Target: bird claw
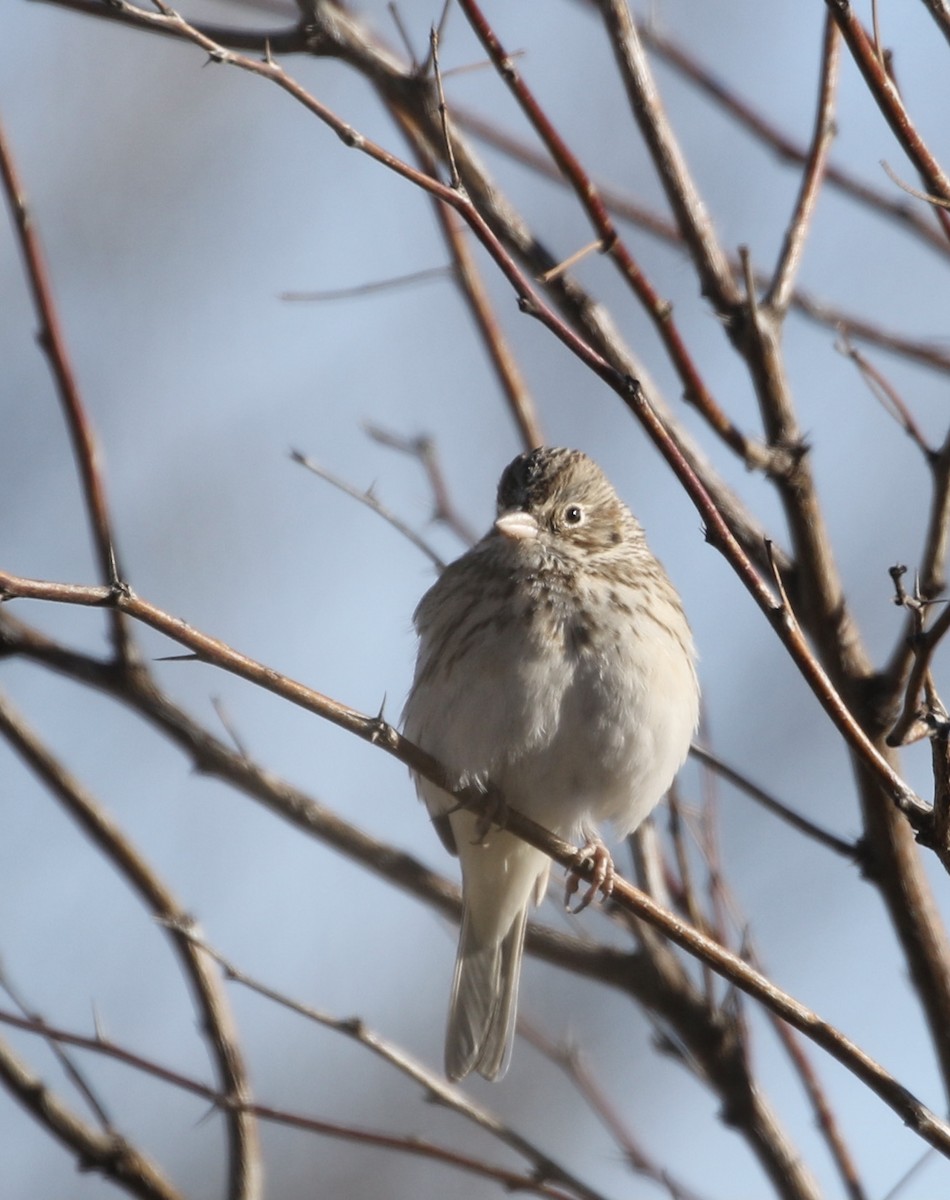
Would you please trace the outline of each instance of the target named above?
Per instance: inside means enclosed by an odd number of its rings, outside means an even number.
[[[474,844],[479,845],[485,841],[493,825],[503,830],[507,827],[508,817],[510,810],[508,804],[497,790],[491,789],[485,797],[485,805],[482,811],[476,815]]]
[[[565,890],[565,909],[576,914],[582,912],[595,898],[599,891],[604,899],[608,898],[612,892],[616,873],[611,855],[605,844],[599,838],[589,837],[584,847],[578,851],[569,872]],[[572,910],[570,902],[579,889],[581,880],[581,872],[589,863],[593,866],[587,889],[577,905]]]

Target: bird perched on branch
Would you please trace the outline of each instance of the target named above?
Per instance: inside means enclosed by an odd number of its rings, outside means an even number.
[[[586,843],[580,857],[594,860],[594,881],[580,907],[612,883],[613,864],[597,833],[597,823],[610,820],[621,838],[633,830],[662,798],[686,756],[698,719],[699,696],[692,639],[678,594],[647,544],[641,527],[595,462],[577,450],[539,448],[515,458],[500,477],[495,524],[475,546],[448,567],[419,603],[414,619],[419,638],[417,665],[403,720],[405,735],[440,761],[457,782],[496,789],[505,803],[566,839]],[[490,1080],[502,1076],[510,1058],[527,913],[545,894],[551,860],[513,834],[458,806],[453,797],[421,777],[415,783],[447,848],[460,857],[464,905],[445,1045],[445,1072],[455,1081],[475,1070]]]

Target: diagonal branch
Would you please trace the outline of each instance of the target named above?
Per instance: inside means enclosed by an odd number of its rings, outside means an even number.
[[[524,449],[530,450],[545,443],[536,405],[510,345],[493,309],[464,228],[451,208],[432,197],[433,210],[452,260],[454,279],[473,319],[502,392],[519,431]],[[390,110],[407,140],[412,146],[423,171],[429,176],[436,176],[436,159],[426,139],[420,136],[416,125],[398,108],[390,106]]]
[[[38,1122],[61,1143],[72,1151],[84,1170],[97,1172],[110,1182],[141,1200],[184,1200],[184,1196],[167,1181],[157,1167],[128,1141],[111,1132],[101,1132],[93,1128],[71,1111],[56,1094],[37,1077],[4,1040],[0,1039],[0,1079],[21,1105],[35,1116]],[[22,1019],[16,1018],[6,1023],[17,1025]]]
[[[119,580],[114,537],[108,508],[98,445],[81,396],[54,301],[48,272],[35,227],[30,215],[25,190],[17,172],[4,130],[0,124],[0,176],[11,211],[32,294],[34,307],[39,324],[39,343],[46,356],[55,380],[82,486],[100,577],[111,586]],[[114,651],[121,660],[131,662],[136,657],[122,614],[116,611],[109,614]]]
[[[571,1188],[570,1193],[551,1186],[545,1179],[557,1177],[559,1169],[556,1163],[538,1150],[529,1157],[536,1159],[535,1169],[530,1176],[492,1165],[414,1135],[402,1136],[327,1121],[261,1103],[247,1102],[239,1106],[233,1098],[198,1080],[162,1065],[102,1036],[89,1037],[0,1010],[0,1023],[109,1058],[204,1100],[222,1112],[229,1112],[238,1107],[246,1115],[276,1124],[364,1146],[417,1155],[489,1179],[512,1192],[526,1192],[553,1200],[569,1200],[574,1196],[586,1200],[603,1200],[602,1196],[566,1172],[561,1173],[562,1181]],[[150,1200],[181,1200],[178,1193],[143,1190],[133,1192]],[[359,1022],[349,1021],[351,1035],[360,1036]],[[440,1081],[430,1075],[434,1091],[438,1094]],[[363,1039],[370,1042],[374,1035],[363,1029]],[[0,1073],[3,1069],[2,1044],[0,1041]],[[121,1154],[121,1147],[113,1148],[113,1156]],[[98,1161],[95,1148],[92,1162]],[[463,1097],[458,1093],[461,1108]],[[115,1182],[125,1183],[121,1177]]]
[[[0,731],[19,755],[40,778],[156,917],[166,922],[184,922],[187,918],[186,911],[120,830],[95,801],[44,746],[11,704],[0,694]],[[209,959],[198,950],[190,939],[172,930],[170,936],[201,1015],[201,1022],[216,1068],[222,1090],[240,1105],[249,1102],[251,1094],[242,1052],[227,999]],[[229,1164],[229,1195],[232,1200],[260,1200],[262,1182],[257,1130],[252,1116],[236,1109],[225,1115],[230,1147]]]
[[[795,811],[726,763],[706,747],[694,742],[690,751],[690,755],[754,800],[765,809],[803,834],[837,854],[853,861],[861,862],[862,852],[860,845],[838,836]]]
[[[561,176],[568,181],[598,236],[598,250],[615,263],[621,275],[636,295],[654,326],[684,386],[684,399],[699,411],[713,430],[750,467],[769,470],[770,454],[761,444],[740,431],[718,404],[707,387],[673,319],[671,304],[660,296],[623,241],[595,184],[553,125],[515,67],[475,0],[459,0],[460,5],[502,79],[513,93],[523,111],[544,143]]]
[[[660,100],[637,28],[625,0],[593,0],[600,12],[615,55],[631,108],[652,157],[661,182],[692,257],[704,294],[722,316],[728,317],[739,302],[740,296],[727,260],[715,234],[711,219],[690,173]]]
[[[9,598],[15,595],[95,606],[117,603],[128,614],[192,650],[196,656],[260,686],[380,748],[458,799],[466,807],[482,813],[493,798],[474,785],[460,786],[436,759],[414,745],[379,717],[371,717],[284,676],[191,627],[127,591],[25,581],[0,573],[0,587]],[[618,877],[611,897],[627,912],[648,922],[690,954],[700,959],[817,1043],[861,1079],[919,1135],[950,1157],[950,1128],[851,1041],[735,955],[692,928]],[[505,827],[538,848],[567,869],[577,871],[578,849],[511,809]],[[908,813],[928,811],[903,782],[898,780]],[[782,607],[777,620],[787,628],[795,625],[790,613]],[[62,785],[60,773],[54,769],[48,780],[55,789]],[[8,717],[2,721],[19,740],[23,741]],[[594,864],[585,864],[578,873],[590,877]],[[39,750],[38,759],[41,770],[47,756]],[[77,793],[69,787],[65,798],[75,800]]]
[[[900,145],[916,169],[927,192],[950,204],[950,180],[918,132],[891,77],[885,69],[875,49],[874,45],[854,11],[850,0],[825,0],[828,7],[839,27],[870,92]],[[945,212],[936,208],[937,215],[944,226],[945,232],[950,229]]]
[[[694,86],[711,98],[739,125],[767,146],[771,147],[781,159],[804,167],[809,151],[786,133],[714,75],[682,46],[648,24],[640,23],[638,27],[644,44]],[[950,245],[937,228],[913,206],[861,181],[839,166],[828,164],[825,174],[827,185],[872,211],[897,223],[943,257],[950,256]],[[944,4],[946,0],[924,0]]]
[[[799,267],[804,246],[822,182],[826,174],[828,153],[835,133],[833,113],[837,86],[840,40],[837,29],[830,15],[826,15],[822,54],[822,73],[812,139],[805,162],[796,206],[786,232],[775,273],[764,300],[765,304],[783,315],[792,301],[794,279]]]

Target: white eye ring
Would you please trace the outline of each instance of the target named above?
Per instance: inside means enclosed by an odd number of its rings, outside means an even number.
[[[583,512],[580,506],[576,505],[570,505],[565,509],[564,516],[565,522],[569,525],[576,525],[580,524],[583,518]]]

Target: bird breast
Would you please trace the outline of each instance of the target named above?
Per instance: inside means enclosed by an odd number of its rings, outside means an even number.
[[[648,589],[591,577],[582,581],[555,561],[521,575],[516,571],[472,593],[466,604],[438,605],[456,612],[452,625],[431,622],[423,634],[419,671],[406,716],[406,732],[464,780],[492,780],[514,807],[565,836],[574,836],[586,822],[612,819],[621,835],[638,824],[665,792],[686,755],[697,717],[698,697],[689,630],[673,589],[662,575],[658,607],[656,577]],[[451,586],[469,582],[443,576],[432,591]]]

